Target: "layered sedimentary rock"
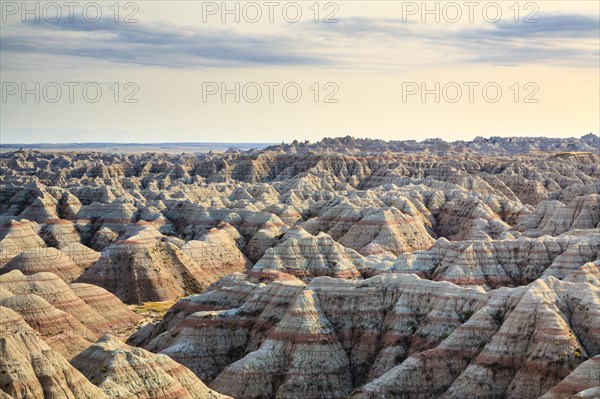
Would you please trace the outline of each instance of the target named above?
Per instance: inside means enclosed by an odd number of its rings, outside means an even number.
[[[376,262],[365,258],[355,251],[338,243],[325,233],[320,233],[316,236],[311,235],[301,228],[288,229],[280,244],[267,250],[264,256],[255,264],[250,273],[253,278],[258,278],[266,271],[273,270],[288,273],[307,281],[318,276],[329,276],[343,278],[361,278],[363,272],[374,266]]]
[[[33,294],[23,294],[0,298],[0,305],[13,310],[23,317],[24,321],[36,331],[39,333],[41,338],[54,350],[69,359],[88,347],[97,337],[97,333],[91,330],[83,324],[72,315],[55,307],[40,296]]]
[[[389,253],[395,255],[419,249],[428,249],[435,241],[427,229],[422,216],[418,217],[418,212],[405,213],[394,207],[390,208],[361,210],[361,207],[346,201],[325,205],[316,216],[305,223],[303,227],[314,234],[320,231],[325,231],[344,245],[355,250],[364,255]]]
[[[68,220],[60,219],[50,221],[46,223],[40,234],[48,246],[56,248],[69,257],[74,262],[78,264],[84,270],[88,268],[100,258],[100,254],[82,243],[82,236],[85,237],[89,234],[89,228],[86,220],[80,221],[76,224]],[[81,232],[76,229],[79,227]]]
[[[563,283],[551,277],[511,291],[499,290],[492,295],[487,305],[472,315],[467,323],[462,325],[436,348],[412,356],[399,365],[362,387],[354,394],[353,398],[373,398],[391,394],[418,397],[441,396],[451,398],[461,398],[467,391],[475,397],[486,398],[506,397],[511,398],[537,398],[556,385],[579,365],[585,359],[596,354],[600,348],[595,335],[598,330],[598,288],[585,284]]]
[[[211,276],[204,281],[210,284],[219,278],[231,273],[240,272],[245,272],[252,264],[237,247],[236,240],[240,235],[232,226],[225,224],[216,228],[212,228],[196,240],[192,240],[188,241],[180,247],[182,251],[199,264],[200,264],[205,273]]]
[[[303,290],[296,298],[294,304],[290,307],[281,321],[269,332],[259,348],[226,368],[211,384],[213,388],[237,398],[248,397],[272,397],[287,398],[310,397],[345,398],[351,392],[351,380],[350,363],[335,332],[321,310],[315,293],[310,290]],[[249,384],[248,376],[253,376]]]
[[[63,357],[48,346],[38,335],[19,315],[10,309],[0,306],[0,324],[2,333],[0,349],[0,386],[4,397],[19,399],[39,398],[104,399],[108,397],[91,383]]]
[[[38,233],[40,228],[37,223],[26,220],[2,220],[2,225],[0,231],[0,267],[5,265],[11,259],[23,251],[41,248],[46,246],[43,240],[39,237]]]
[[[565,204],[556,200],[550,202],[541,207],[531,216],[522,221],[516,228],[534,230],[528,234],[543,235],[558,235],[573,230],[585,230],[598,228],[600,224],[600,194],[590,194],[575,197],[569,203]]]
[[[433,280],[442,280],[464,285],[479,285],[490,287],[525,285],[539,277],[552,276],[563,279],[574,273],[586,273],[579,270],[587,263],[600,258],[600,232],[596,231],[582,236],[572,236],[529,238],[525,237],[492,241],[488,240],[471,240],[451,242],[443,238],[438,240],[432,249],[399,256],[389,269],[384,264],[380,271],[407,273],[415,273]]]
[[[589,283],[595,286],[600,286],[600,262],[598,260],[594,262],[590,262],[585,264],[575,271],[569,274],[565,279],[565,281],[580,283]]]
[[[18,255],[10,260],[4,267],[0,269],[0,274],[15,270],[19,270],[24,274],[29,275],[41,272],[49,272],[55,274],[68,283],[73,281],[83,274],[84,270],[81,266],[77,264],[66,255],[54,248],[50,247],[46,248],[39,248],[27,250],[22,252]]]
[[[438,225],[439,234],[451,240],[480,239],[486,240],[490,238],[497,239],[511,227],[505,222],[483,201],[472,198],[463,198],[447,202],[441,210]]]
[[[67,358],[71,358],[92,343],[103,333],[129,326],[140,319],[114,296],[100,287],[87,288],[77,283],[73,289],[57,276],[51,273],[39,273],[29,276],[23,275],[18,269],[0,276],[3,292],[0,296],[0,304],[15,311],[35,330],[40,333],[40,337],[52,348]]]
[[[415,250],[429,248],[433,243],[433,239],[419,218],[407,215],[395,208],[391,208],[365,215],[362,219],[353,224],[340,240],[340,243],[354,249],[365,255],[383,253],[390,253],[396,255],[405,252],[411,252]]]
[[[246,209],[233,209],[213,207],[207,207],[187,202],[179,203],[168,209],[167,215],[189,238],[199,238],[212,228],[224,223],[231,225],[241,234],[244,254],[253,262],[259,259],[269,247],[275,244],[286,231],[288,227],[277,215],[258,210],[249,203]]]
[[[139,317],[120,301],[119,298],[102,288],[94,285],[81,283],[73,283],[69,286],[74,293],[99,314],[106,318],[117,327],[126,327],[139,320]]]
[[[465,392],[475,392],[476,397],[538,397],[557,384],[586,359],[599,353],[600,289],[591,285],[565,282],[549,277],[518,288],[486,291],[460,287],[447,283],[434,283],[409,275],[386,274],[362,281],[316,278],[307,286],[274,282],[266,286],[247,283],[241,280],[176,305],[159,324],[139,343],[154,351],[165,353],[189,367],[215,389],[236,397],[275,397],[287,395],[288,380],[297,381],[296,388],[308,392],[307,397],[317,397],[314,390],[337,389],[347,360],[355,397],[405,396],[410,397],[460,397]],[[295,353],[294,347],[306,339],[310,341],[315,353],[311,356]],[[324,371],[311,361],[319,358],[321,351],[337,361],[324,362],[330,368]],[[336,332],[330,340],[322,336],[324,325]],[[303,359],[302,365],[312,370],[304,370],[292,367],[296,358]],[[315,370],[321,370],[321,377],[303,378]],[[320,335],[307,339],[305,328]],[[343,352],[331,352],[339,340]],[[298,310],[299,304],[315,310]],[[238,295],[250,289],[254,295]],[[315,345],[326,345],[327,349],[317,350]]]
[[[226,397],[208,389],[191,371],[164,355],[156,355],[142,349],[129,346],[123,343],[113,336],[105,335],[71,361],[72,365],[98,387],[109,397],[127,398],[168,399],[217,399]]]
[[[401,141],[387,141],[374,139],[354,138],[350,136],[334,138],[326,138],[316,143],[294,141],[293,143],[266,147],[270,149],[295,153],[313,151],[350,153],[363,152],[379,153],[388,151],[397,152],[431,152],[443,155],[467,153],[498,154],[522,154],[530,152],[543,151],[552,152],[565,151],[567,155],[572,152],[583,152],[587,151],[597,153],[600,147],[600,137],[590,133],[579,138],[559,139],[540,137],[533,138],[529,137],[494,137],[488,138],[478,137],[471,141],[460,141],[448,143],[440,139],[429,139],[419,142],[413,140]]]
[[[284,318],[289,308],[304,289],[302,284],[284,281],[271,283],[266,286],[241,282],[206,293],[193,300],[197,304],[208,301],[215,295],[238,298],[239,289],[252,290],[253,294],[239,308],[230,308],[240,302],[220,301],[225,310],[189,313],[200,307],[191,308],[189,303],[176,306],[155,329],[166,332],[160,335],[150,334],[148,347],[154,350],[162,350],[188,366],[203,378],[210,381],[222,365],[211,365],[205,359],[223,359],[225,353],[231,360],[256,347],[269,334],[269,330]],[[416,312],[415,317],[426,325],[431,322],[424,316],[431,312],[433,307],[441,307],[438,312],[442,313],[445,306],[458,309],[482,306],[485,295],[482,291],[459,288],[446,283],[433,283],[407,275],[383,275],[361,282],[356,282],[325,278],[316,278],[308,286],[318,296],[321,310],[335,328],[345,350],[350,352],[351,369],[355,379],[364,380],[375,360],[374,353],[380,345],[383,330],[387,331],[385,315],[393,309],[395,301],[400,300]],[[396,351],[405,345],[417,347],[435,342],[443,332],[431,325],[423,330],[423,338],[410,344],[413,328],[419,327],[417,322],[413,327],[408,327],[406,342],[394,338],[390,340]],[[447,300],[437,303],[432,297],[427,301],[417,299],[417,293],[423,290],[431,293],[436,284],[450,291],[437,291]],[[396,292],[387,301],[381,302],[380,289]],[[379,369],[385,368],[383,358],[379,360]],[[206,354],[198,357],[190,356],[193,352]],[[400,322],[416,323],[400,318]],[[335,310],[342,303],[343,311]],[[223,320],[222,324],[215,324],[215,320]],[[398,353],[404,353],[409,349],[405,348]],[[216,342],[226,343],[226,348]],[[187,348],[180,353],[178,348]],[[458,294],[460,299],[452,298]],[[396,356],[390,355],[394,362]],[[392,347],[385,352],[392,352]],[[391,336],[397,335],[390,331]],[[453,328],[451,323],[447,328]]]
[[[595,356],[581,364],[563,380],[543,395],[540,399],[586,398],[600,397],[600,356]]]
[[[493,398],[594,397],[597,393],[594,357],[599,355],[600,213],[600,159],[597,136],[587,135],[579,139],[491,138],[449,144],[440,140],[392,142],[347,137],[218,154],[127,154],[18,151],[0,154],[0,305],[17,312],[48,346],[68,359],[85,350],[80,367],[110,397],[149,397],[159,391],[167,397],[194,397],[208,393],[196,376],[217,391],[237,398],[330,397]],[[172,358],[165,370],[165,358],[123,344],[109,337],[92,344],[105,333],[122,334],[136,330],[127,343]],[[177,301],[164,316],[135,316],[121,301],[158,314],[172,302]]]
[[[188,242],[182,245],[181,240],[165,237],[153,227],[143,225],[134,227],[119,240],[110,245],[104,250],[100,259],[76,281],[93,284],[106,288],[127,303],[140,303],[146,301],[165,301],[175,299],[186,294],[198,292],[220,277],[228,273],[247,270],[247,262],[236,246],[234,241],[227,233],[211,230],[201,240]]]

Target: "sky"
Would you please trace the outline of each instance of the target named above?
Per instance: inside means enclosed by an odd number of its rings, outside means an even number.
[[[393,140],[438,138],[466,141],[477,136],[522,136],[575,137],[600,131],[600,7],[597,1],[478,2],[346,1],[147,1],[88,2],[18,2],[1,1],[0,58],[2,89],[0,116],[0,143],[120,142],[252,142],[275,143],[349,135]]]

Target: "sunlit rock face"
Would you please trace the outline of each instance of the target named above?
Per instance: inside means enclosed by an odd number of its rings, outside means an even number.
[[[148,301],[164,301],[173,300],[186,294],[198,292],[219,278],[229,273],[246,271],[249,262],[239,250],[234,239],[225,231],[212,229],[197,240],[191,240],[185,243],[179,239],[165,236],[152,226],[144,225],[134,225],[122,235],[121,239],[110,244],[102,253],[101,258],[76,281],[101,286],[114,293],[126,303],[140,303]]]
[[[84,268],[77,264],[66,255],[55,248],[49,247],[47,248],[37,248],[24,251],[20,253],[9,261],[4,267],[0,269],[0,273],[5,273],[14,270],[19,270],[24,274],[29,275],[41,272],[49,272],[55,274],[68,283],[73,281],[83,274]]]
[[[488,288],[525,285],[540,277],[553,276],[562,279],[566,278],[572,281],[579,275],[579,282],[595,282],[599,271],[594,264],[588,263],[600,259],[600,231],[596,230],[580,236],[567,235],[556,237],[547,235],[537,238],[522,237],[498,240],[468,240],[457,242],[451,242],[443,238],[438,240],[432,248],[426,251],[417,251],[399,256],[389,268],[383,266],[379,272],[406,273],[413,273],[426,278],[439,281],[447,281],[462,285],[479,285]]]
[[[161,398],[178,399],[224,399],[228,398],[209,389],[189,370],[174,361],[167,356],[154,354],[139,348],[135,348],[123,343],[113,336],[105,335],[71,361],[72,365],[76,368],[95,385],[103,390],[108,397],[131,398],[148,398],[157,399]]]
[[[17,312],[31,328],[39,333],[40,337],[54,350],[69,359],[94,342],[101,334],[132,325],[139,320],[138,316],[130,310],[116,297],[100,287],[83,284],[67,284],[55,274],[44,272],[26,276],[17,269],[0,276],[0,305]]]
[[[469,142],[446,143],[440,140],[393,142],[346,137],[311,143],[290,143],[259,150],[201,154],[125,154],[21,151],[0,154],[0,306],[2,311],[0,397],[23,398],[461,398],[596,398],[600,385],[597,371],[600,352],[600,167],[596,135],[576,139],[478,138]]]
[[[2,225],[0,229],[0,266],[4,266],[9,261],[23,251],[32,250],[37,250],[46,247],[44,240],[38,235],[40,227],[37,223],[24,219],[19,220],[7,218],[2,220]]]
[[[355,397],[378,397],[400,395],[419,397],[460,397],[465,392],[476,392],[477,397],[539,397],[566,377],[583,361],[598,354],[600,349],[596,334],[600,329],[600,289],[588,283],[569,283],[548,277],[518,288],[490,290],[464,288],[445,282],[433,282],[407,274],[385,274],[361,281],[316,277],[308,285],[275,281],[267,285],[251,284],[241,279],[234,283],[186,300],[174,307],[155,328],[160,333],[151,335],[142,345],[153,351],[165,354],[186,365],[216,390],[235,397],[285,397],[290,386],[308,390],[330,388],[330,397],[345,397],[344,383],[351,385]],[[258,383],[246,384],[251,375]],[[313,352],[303,349],[309,341]],[[241,294],[248,290],[254,295]]]
[[[2,331],[2,345],[0,345],[0,358],[2,362],[0,366],[0,380],[3,398],[16,398],[20,399],[53,397],[62,398],[103,399],[109,398],[99,389],[95,386],[70,364],[63,356],[51,349],[25,321],[13,310],[0,306],[0,320]]]

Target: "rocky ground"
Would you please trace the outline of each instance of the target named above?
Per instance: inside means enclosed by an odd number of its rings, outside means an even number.
[[[471,142],[394,142],[347,138],[274,146],[267,149],[193,155],[18,151],[0,154],[0,398],[499,398],[600,398],[600,138],[588,134],[580,139],[477,139]]]

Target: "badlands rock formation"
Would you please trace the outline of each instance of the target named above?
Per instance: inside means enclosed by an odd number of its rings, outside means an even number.
[[[67,284],[57,276],[51,273],[39,273],[28,276],[23,275],[18,269],[0,276],[0,304],[17,312],[40,336],[51,348],[70,359],[91,344],[103,333],[130,326],[140,318],[114,296],[102,288],[85,284]]]
[[[382,267],[381,272],[412,273],[434,280],[442,280],[464,285],[478,285],[495,288],[505,286],[525,285],[540,277],[553,276],[562,279],[576,273],[584,273],[591,278],[590,282],[594,282],[598,275],[598,268],[592,264],[585,266],[587,262],[595,261],[600,258],[600,230],[595,230],[586,235],[580,236],[564,236],[554,237],[546,235],[538,238],[515,238],[499,240],[469,240],[458,242],[451,242],[441,237],[432,248],[426,251],[417,251],[399,256],[389,268]]]
[[[513,137],[509,138],[499,137],[484,138],[478,137],[471,141],[459,141],[448,143],[440,139],[430,139],[419,142],[414,140],[400,141],[388,141],[368,139],[357,139],[349,136],[338,138],[327,138],[315,143],[294,141],[293,143],[267,147],[268,150],[276,150],[294,153],[312,151],[340,153],[353,153],[360,152],[375,153],[388,151],[406,153],[413,153],[426,152],[441,155],[462,154],[469,153],[495,155],[508,155],[523,154],[540,151],[551,152],[597,152],[600,145],[600,137],[590,133],[580,138],[556,139],[541,137]]]
[[[288,230],[282,239],[280,244],[268,249],[263,257],[254,266],[250,272],[250,276],[259,277],[267,270],[274,270],[284,272],[305,280],[309,280],[318,276],[329,276],[343,278],[359,278],[370,268],[374,267],[377,263],[362,256],[357,252],[338,243],[325,233],[320,233],[315,237],[299,227],[295,227]]]
[[[100,339],[72,360],[72,364],[95,385],[102,389],[108,397],[162,399],[211,399],[228,398],[209,389],[188,369],[172,360],[167,356],[154,354],[139,348],[133,348],[121,342],[113,336],[105,335]]]
[[[18,270],[27,275],[43,272],[48,272],[53,273],[68,283],[72,282],[83,274],[83,268],[77,264],[59,250],[52,247],[46,248],[34,248],[21,252],[7,263],[0,271],[1,274],[14,270]]]
[[[563,380],[539,399],[583,398],[589,398],[600,397],[600,387],[597,382],[600,381],[600,356],[596,356],[583,363]]]
[[[33,398],[106,399],[104,393],[90,382],[63,357],[52,349],[40,339],[36,332],[15,312],[0,305],[0,323],[2,335],[0,349],[0,382],[4,398],[26,399]]]
[[[320,397],[313,392],[329,389],[328,397],[347,397],[346,381],[351,380],[356,397],[462,397],[463,392],[474,392],[476,397],[539,397],[563,379],[583,361],[600,352],[597,335],[600,328],[600,289],[589,284],[566,283],[549,276],[527,286],[486,292],[482,289],[463,288],[444,282],[431,282],[412,275],[384,274],[361,282],[323,277],[314,278],[308,286],[298,283],[278,282],[250,285],[243,279],[177,304],[141,343],[151,350],[167,354],[190,368],[214,389],[236,397],[293,397],[288,391],[290,385],[312,397]],[[302,347],[309,342],[313,351],[305,352]],[[239,306],[241,298],[248,298]]]
[[[600,138],[588,134],[580,139],[496,138],[450,143],[439,140],[392,142],[347,137],[217,154],[126,154],[19,151],[0,154],[0,304],[2,311],[0,390],[2,397],[61,398],[208,398],[223,395],[238,398],[554,398],[599,396],[598,359],[600,348]],[[141,321],[133,305],[163,308],[175,303],[160,319]]]
[[[198,292],[217,279],[229,273],[246,271],[247,261],[237,247],[233,238],[225,232],[213,228],[198,240],[190,240],[184,244],[181,239],[163,236],[155,227],[144,225],[134,225],[123,234],[120,239],[107,246],[102,253],[102,257],[76,281],[98,285],[106,288],[127,303],[139,303],[147,301],[165,301],[175,299],[189,293]]]

